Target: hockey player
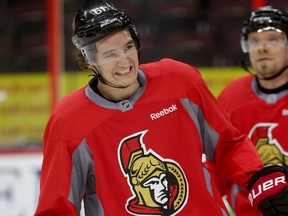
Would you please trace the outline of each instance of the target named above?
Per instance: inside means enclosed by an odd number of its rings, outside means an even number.
[[[119,10],[109,3],[102,1],[76,13],[73,24],[73,42],[79,51],[79,61],[83,68],[92,70],[94,76],[85,87],[65,97],[54,110],[45,130],[43,151],[44,157],[41,173],[39,202],[35,215],[65,215],[70,216],[79,215],[82,199],[84,202],[85,216],[164,215],[194,215],[220,216],[229,215],[214,181],[202,162],[203,153],[215,163],[217,172],[222,177],[233,181],[251,192],[251,201],[256,208],[261,201],[266,203],[265,207],[270,205],[270,199],[287,189],[287,174],[284,169],[271,167],[263,170],[263,164],[254,147],[246,135],[241,134],[225,117],[212,94],[208,90],[199,72],[191,66],[169,59],[163,59],[158,62],[139,65],[140,39],[133,24],[125,12]],[[272,204],[278,206],[271,200]]]
[[[288,125],[288,48],[287,44],[288,24],[288,13],[270,6],[266,6],[258,9],[252,13],[248,20],[244,22],[241,42],[243,53],[249,53],[249,58],[253,69],[256,73],[239,78],[228,85],[220,95],[218,101],[228,113],[233,124],[243,133],[248,134],[255,146],[265,166],[277,165],[288,168],[288,135],[287,131]],[[233,184],[229,189],[227,193],[228,200],[232,208],[237,216],[253,216],[262,215],[260,211],[252,207],[247,199],[248,193],[243,187]],[[271,200],[268,206],[266,201],[261,203],[262,209],[267,208],[267,213],[263,215],[269,215],[268,211],[273,215],[288,215],[288,195],[287,190],[281,193],[277,199],[275,196],[275,201]],[[279,197],[278,208],[274,203]],[[280,201],[281,197],[286,202]]]

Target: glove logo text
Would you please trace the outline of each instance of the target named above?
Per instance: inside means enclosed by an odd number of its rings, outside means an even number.
[[[265,192],[272,188],[276,187],[280,185],[286,185],[287,183],[285,177],[286,176],[280,176],[273,179],[270,179],[266,181],[261,184],[258,185],[258,187],[252,189],[250,192],[248,197],[250,201],[252,206],[253,206],[253,201],[263,194]]]

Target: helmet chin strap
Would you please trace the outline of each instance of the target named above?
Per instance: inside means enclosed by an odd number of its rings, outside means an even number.
[[[109,82],[103,78],[99,71],[98,72],[97,68],[90,68],[95,74],[95,75],[100,82],[105,85],[109,86],[113,88],[122,89],[124,89],[130,86],[130,85],[125,86],[117,85],[112,84],[114,83]]]
[[[253,74],[248,68],[249,63],[248,63],[243,60],[241,62],[241,67],[247,72],[251,74],[257,76],[257,78],[261,80],[271,80],[279,76],[288,68],[288,64],[285,66],[274,75],[270,77],[262,78],[261,78],[258,76],[256,75],[258,74]]]

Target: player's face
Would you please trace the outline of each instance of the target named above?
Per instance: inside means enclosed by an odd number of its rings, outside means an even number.
[[[265,31],[261,32],[253,32],[248,35],[249,56],[252,66],[255,70],[260,78],[271,77],[282,69],[288,62],[288,51],[286,38],[284,33],[275,31]]]
[[[138,57],[138,51],[132,38],[128,30],[123,30],[96,42],[96,47],[97,49],[95,58],[97,63],[95,66],[100,73],[103,78],[109,82],[115,85],[124,86],[131,86],[134,82],[138,82],[137,77],[139,64]]]

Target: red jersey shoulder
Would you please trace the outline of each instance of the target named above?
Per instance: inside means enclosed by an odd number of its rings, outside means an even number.
[[[172,83],[174,83],[174,88],[177,87],[178,89],[179,85],[188,85],[195,84],[202,80],[202,77],[200,73],[196,68],[192,66],[172,59],[166,58],[164,58],[159,61],[140,65],[140,69],[143,70],[146,75],[148,82],[152,77],[156,82],[160,81],[171,84]]]
[[[61,137],[67,140],[72,139],[76,137],[83,137],[90,131],[102,122],[103,118],[108,118],[109,116],[108,114],[109,110],[96,105],[85,95],[85,88],[81,88],[63,98],[56,107],[53,112],[49,121],[47,128],[53,128],[52,135],[53,136]]]
[[[249,100],[248,98],[253,96],[254,94],[251,86],[254,76],[248,75],[241,77],[234,80],[227,85],[220,94],[217,99],[220,105],[221,105],[225,108],[229,107],[231,105],[236,105],[247,104],[247,100]]]
[[[69,118],[72,113],[73,115],[75,114],[83,109],[85,109],[87,108],[85,104],[88,102],[86,97],[84,88],[82,88],[65,96],[57,105],[53,111],[52,115],[57,115],[59,112],[63,116],[67,115]]]
[[[246,91],[251,90],[251,84],[254,77],[255,76],[247,75],[239,78],[237,78],[235,79],[228,84],[224,89],[220,95],[221,97],[224,94],[230,93],[237,94],[239,91],[241,96],[242,94],[242,93]]]

